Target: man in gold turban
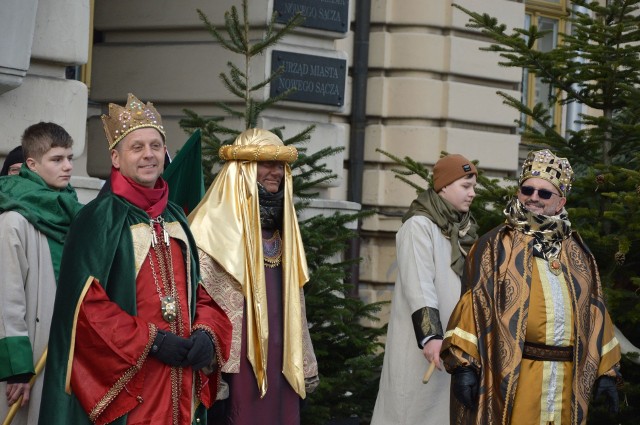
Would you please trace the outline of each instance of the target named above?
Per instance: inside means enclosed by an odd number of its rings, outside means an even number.
[[[256,423],[288,425],[300,423],[299,401],[318,384],[318,371],[306,319],[303,286],[308,280],[307,266],[293,201],[292,175],[289,163],[297,160],[297,149],[285,145],[274,133],[261,129],[249,129],[240,134],[232,145],[223,146],[219,153],[225,163],[202,201],[190,215],[189,222],[198,247],[204,287],[232,321],[232,345],[229,360],[222,365],[223,378],[228,385],[228,392],[219,391],[218,398],[227,400],[224,415],[214,418],[215,423],[251,424]]]

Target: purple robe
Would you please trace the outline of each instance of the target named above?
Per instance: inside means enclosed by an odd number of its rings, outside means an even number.
[[[282,372],[283,366],[283,319],[282,264],[274,268],[265,266],[265,277],[267,298],[269,329],[267,371],[267,381],[268,387],[265,397],[260,399],[259,390],[253,369],[247,357],[246,330],[246,320],[243,320],[241,353],[240,358],[240,373],[223,374],[223,378],[229,385],[229,398],[224,401],[218,401],[210,412],[209,423],[216,425],[262,425],[266,424],[283,425],[300,425],[300,398],[287,381]],[[263,229],[262,234],[263,240],[267,240],[273,236],[274,231]],[[226,404],[223,408],[217,404]]]

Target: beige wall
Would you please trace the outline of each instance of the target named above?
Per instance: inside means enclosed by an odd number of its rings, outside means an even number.
[[[87,87],[78,81],[65,79],[65,67],[86,63],[88,55],[89,23],[89,0],[58,0],[38,1],[8,0],[0,3],[0,80],[12,72],[14,77],[0,92],[0,155],[3,156],[20,143],[20,137],[27,126],[42,121],[53,121],[64,127],[74,139],[74,154],[81,158],[85,145],[85,135],[87,103]],[[19,25],[3,25],[8,21]]]
[[[182,109],[187,108],[206,116],[218,115],[222,113],[215,103],[221,101],[233,105],[237,100],[226,91],[220,82],[219,74],[227,70],[226,63],[231,61],[244,68],[238,56],[230,53],[214,42],[197,15],[196,10],[201,8],[215,26],[222,27],[224,13],[233,5],[240,6],[240,1],[223,1],[193,0],[178,2],[171,0],[145,0],[134,2],[126,0],[97,0],[94,25],[101,39],[94,44],[92,83],[90,98],[98,107],[90,113],[88,137],[88,168],[91,175],[104,178],[109,172],[109,164],[105,149],[105,139],[98,117],[109,102],[123,103],[129,91],[144,101],[152,101],[162,115],[168,135],[168,146],[172,155],[188,138],[179,126],[179,120],[185,116]],[[317,127],[308,146],[312,152],[328,145],[343,147],[347,145],[348,130],[342,117],[348,115],[349,103],[341,108],[303,103],[285,102],[276,108],[265,112],[259,125],[269,128],[286,124],[285,137],[291,136],[312,123]],[[348,53],[336,48],[335,41],[348,36],[344,34],[300,28],[277,45],[276,49],[348,59]],[[260,38],[272,11],[272,3],[262,0],[249,0],[249,16],[253,32]],[[250,73],[253,84],[265,79],[272,69],[270,52],[253,59]],[[339,178],[326,187],[340,186],[344,179],[342,169],[343,155],[338,155],[330,160],[329,166],[337,171]],[[255,95],[261,101],[269,96],[269,86]],[[235,127],[241,129],[243,124],[236,122]]]
[[[513,175],[517,168],[519,138],[513,125],[518,113],[505,106],[495,92],[500,89],[518,98],[521,74],[518,70],[498,67],[496,54],[479,51],[480,47],[489,45],[479,34],[466,28],[467,16],[451,6],[452,1],[394,0],[379,0],[372,3],[372,13],[367,108],[368,122],[366,134],[363,208],[375,208],[379,213],[363,222],[363,233],[360,295],[368,301],[390,300],[397,270],[395,264],[395,233],[401,224],[400,217],[417,194],[414,189],[394,177],[391,161],[375,149],[382,149],[401,157],[408,156],[427,165],[435,164],[441,152],[460,153],[479,162],[479,166],[494,176]],[[524,18],[524,4],[505,0],[457,0],[457,4],[472,10],[489,13],[510,26],[520,25]],[[386,310],[382,315],[383,323],[389,314]]]
[[[171,154],[187,139],[178,124],[186,107],[206,116],[219,114],[215,101],[233,102],[217,77],[228,60],[238,60],[215,44],[197,17],[196,8],[202,9],[216,25],[222,25],[223,13],[240,0],[138,0],[96,0],[94,24],[97,36],[91,52],[92,75],[89,95],[85,84],[64,79],[64,66],[86,63],[90,29],[89,0],[7,0],[1,4],[21,19],[22,25],[0,25],[0,36],[5,31],[15,37],[16,26],[27,30],[20,43],[9,43],[10,36],[0,37],[0,132],[0,156],[15,146],[24,127],[39,120],[53,120],[65,126],[76,140],[77,174],[104,177],[109,173],[109,158],[99,116],[110,102],[124,103],[128,92],[134,92],[142,101],[152,101],[164,117]],[[513,175],[517,168],[519,139],[514,129],[515,112],[503,105],[495,92],[500,90],[519,96],[520,71],[497,66],[497,55],[478,50],[488,43],[476,32],[466,28],[467,17],[451,5],[452,1],[398,0],[372,0],[368,79],[363,206],[380,211],[363,224],[360,294],[369,301],[389,299],[395,277],[395,233],[401,224],[399,218],[416,195],[414,189],[394,178],[389,159],[375,151],[379,148],[432,165],[443,151],[461,153],[480,162],[480,167],[495,176]],[[351,80],[347,78],[345,105],[341,108],[290,102],[264,114],[259,125],[269,127],[286,125],[285,135],[292,135],[310,123],[318,125],[309,147],[311,151],[327,146],[349,147],[351,100]],[[353,35],[300,28],[284,39],[277,49],[345,58],[351,68],[353,57]],[[459,4],[476,11],[489,13],[512,27],[523,24],[524,3],[510,0],[457,0]],[[329,165],[340,177],[325,187],[321,194],[331,209],[346,199],[346,183],[350,173],[344,167],[349,151],[330,159]],[[272,11],[272,1],[249,0],[252,30],[260,35]],[[255,81],[263,79],[271,67],[269,53],[255,60],[250,74]],[[355,21],[355,0],[350,0],[350,20]],[[12,70],[7,65],[5,52],[11,52]],[[100,186],[95,181],[87,180],[86,187]],[[269,96],[267,87],[258,97]]]

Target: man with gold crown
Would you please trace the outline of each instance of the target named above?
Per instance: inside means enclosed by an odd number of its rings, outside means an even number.
[[[463,282],[469,289],[463,296],[452,314],[442,347],[441,356],[448,372],[452,374],[451,424],[586,425],[588,405],[594,386],[596,395],[605,394],[612,412],[618,408],[616,381],[621,379],[619,373],[620,347],[614,335],[614,328],[604,303],[602,289],[595,259],[578,234],[573,230],[564,207],[574,174],[567,159],[558,157],[547,149],[529,153],[523,165],[518,192],[505,208],[506,222],[481,237],[471,250],[466,262]]]
[[[219,394],[219,399],[226,399],[221,419],[214,419],[214,423],[241,425],[254,424],[269,424],[288,425],[300,423],[299,403],[318,383],[318,371],[306,319],[303,285],[308,281],[307,266],[293,200],[292,176],[289,164],[297,159],[296,147],[286,146],[274,133],[261,129],[249,129],[240,134],[232,145],[223,146],[218,154],[226,162],[201,202],[188,217],[199,251],[204,287],[231,319],[233,331],[230,359],[222,365],[223,379],[228,385]]]
[[[166,151],[165,134],[160,115],[151,103],[144,104],[130,93],[126,105],[109,104],[109,114],[102,117],[112,161],[111,191],[97,198],[82,209],[72,225],[64,248],[59,285],[54,307],[40,424],[141,424],[184,425],[206,422],[206,410],[215,400],[219,378],[219,365],[228,358],[231,333],[230,320],[201,285],[195,244],[182,209],[168,200],[168,186],[161,176]]]

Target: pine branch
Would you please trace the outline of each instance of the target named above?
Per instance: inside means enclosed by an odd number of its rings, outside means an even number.
[[[428,169],[408,156],[402,159],[390,153],[378,148],[375,150],[391,159],[397,164],[406,168],[406,170],[392,169],[392,170],[396,175],[395,177],[400,179],[408,183],[410,181],[402,176],[408,175],[417,175],[426,182],[430,184],[429,173]],[[411,182],[410,184],[418,189],[420,186],[415,186]]]
[[[268,36],[254,44],[249,50],[249,54],[252,56],[256,55],[273,46],[280,42],[282,38],[304,22],[305,18],[298,11],[283,27],[275,31],[273,30],[275,22],[276,21],[272,18],[269,25]]]
[[[238,84],[233,78],[233,73],[231,79],[225,74],[221,72],[220,78],[223,83],[224,87],[232,94],[240,99],[245,99],[246,86],[242,83]]]
[[[226,49],[235,53],[242,53],[241,44],[239,45],[236,40],[229,40],[225,39],[220,35],[218,31],[211,23],[206,15],[199,9],[197,9],[197,12],[201,21],[204,23],[208,31],[217,41],[223,45]],[[226,15],[225,18],[226,21]]]
[[[248,26],[246,10],[244,6],[247,4],[243,3],[243,10],[244,22],[241,26],[238,14],[236,7],[232,6],[231,11],[225,13],[225,25],[227,33],[232,41],[237,47],[239,53],[246,53],[248,49],[247,31],[243,30]]]

